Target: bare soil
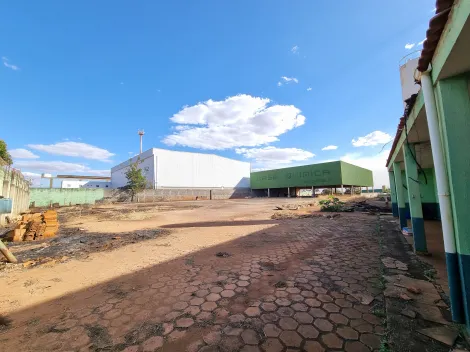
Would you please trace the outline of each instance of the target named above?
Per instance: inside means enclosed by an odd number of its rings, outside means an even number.
[[[280,218],[301,217],[320,210],[318,205],[312,206],[312,199],[256,198],[239,200],[165,202],[148,204],[114,204],[89,207],[66,207],[58,209],[61,227],[57,237],[39,242],[24,242],[10,245],[10,249],[19,260],[20,264],[6,264],[2,258],[0,264],[0,278],[6,284],[0,293],[0,313],[4,314],[31,306],[130,273],[229,241],[278,225],[279,221],[271,218],[274,213],[281,214]],[[277,205],[297,210],[275,210]],[[358,199],[346,195],[345,200]],[[315,198],[314,203],[318,204],[319,198]]]

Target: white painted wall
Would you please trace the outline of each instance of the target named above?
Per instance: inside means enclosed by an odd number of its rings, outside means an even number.
[[[173,151],[155,148],[146,151],[140,155],[141,167],[144,171],[150,188],[221,188],[250,187],[249,179],[250,175],[250,164],[248,163],[226,158],[211,154],[194,153]],[[125,175],[129,165],[129,160],[116,166],[111,169],[112,188],[117,188],[125,186],[127,182]],[[131,159],[131,162],[135,162],[138,156]]]
[[[157,187],[160,188],[170,187],[175,188],[221,188],[250,187],[249,179],[250,175],[250,164],[248,163],[222,157],[212,154],[181,152],[172,151],[160,149],[154,149],[157,162],[156,166],[157,170]]]
[[[89,181],[81,180],[64,180],[62,181],[61,182],[61,188],[79,188],[88,182]]]
[[[400,75],[402,91],[402,100],[405,108],[406,104],[405,105],[404,100],[408,99],[410,96],[419,92],[420,88],[419,84],[415,84],[414,75],[415,69],[417,68],[419,57],[408,61],[400,67]]]
[[[62,180],[61,183],[61,188],[111,188],[111,182],[104,181],[86,180]]]

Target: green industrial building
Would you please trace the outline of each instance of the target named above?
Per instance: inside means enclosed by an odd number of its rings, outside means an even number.
[[[371,170],[363,168],[341,161],[330,162],[278,169],[252,172],[250,177],[251,189],[256,193],[270,197],[278,197],[313,196],[315,193],[315,189],[349,188],[353,190],[356,187],[373,187],[373,175]]]

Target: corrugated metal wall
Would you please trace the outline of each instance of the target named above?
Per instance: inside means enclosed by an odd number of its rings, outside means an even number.
[[[309,186],[322,187],[320,186],[341,185],[341,172],[340,161],[332,162],[293,167],[255,172],[251,173],[251,188],[254,189],[279,188]]]
[[[136,162],[138,159],[140,162],[139,166],[143,171],[143,175],[145,175],[148,184],[148,188],[154,188],[154,157],[152,149],[150,149],[135,157],[116,166],[111,169],[111,182],[112,188],[118,188],[126,186],[127,182],[128,182],[125,174],[127,171],[130,164]]]
[[[366,187],[373,186],[373,175],[372,171],[358,166],[341,161],[341,174],[342,180],[341,184],[345,185],[362,186]]]
[[[245,187],[250,187],[249,181],[250,173],[250,164],[245,162],[230,159],[211,154],[178,152],[159,149],[153,149],[156,156],[157,170],[157,188],[173,187],[178,188],[219,188],[224,187],[228,188]]]

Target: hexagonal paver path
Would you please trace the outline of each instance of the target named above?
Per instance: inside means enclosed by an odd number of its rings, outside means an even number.
[[[217,258],[214,253],[228,250],[223,246],[203,250],[193,255],[190,261],[184,258],[157,268],[149,268],[137,279],[122,278],[111,285],[104,285],[74,293],[74,297],[65,298],[57,305],[50,305],[46,314],[37,318],[40,324],[26,323],[20,328],[12,328],[2,335],[2,343],[8,350],[15,350],[15,341],[20,341],[23,351],[75,351],[80,352],[109,349],[115,351],[136,352],[166,350],[197,352],[226,350],[251,352],[318,351],[338,350],[351,351],[371,351],[380,348],[382,320],[373,314],[373,305],[381,300],[381,291],[372,284],[379,275],[379,246],[374,230],[376,225],[373,217],[360,214],[345,214],[335,219],[316,218],[281,221],[279,225],[237,240],[230,245],[231,257]],[[370,305],[364,305],[348,293],[363,290],[377,299]]]

